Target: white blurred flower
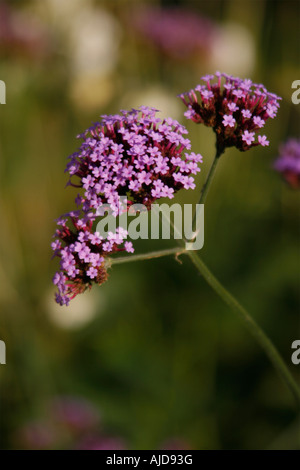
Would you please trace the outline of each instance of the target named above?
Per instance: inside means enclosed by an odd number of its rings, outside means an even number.
[[[69,95],[74,105],[84,111],[97,111],[108,103],[114,92],[113,72],[119,59],[119,51],[122,32],[121,26],[116,17],[108,11],[89,0],[36,0],[36,7],[40,15],[44,16],[58,38],[60,54],[65,57],[65,64],[70,74],[70,84],[68,90]]]
[[[216,70],[226,71],[226,73],[239,76],[246,76],[252,73],[255,65],[256,56],[255,51],[255,46],[253,37],[250,31],[240,24],[236,23],[228,23],[220,27],[220,31],[215,36],[213,40],[210,58],[210,66],[212,70],[218,69]]]
[[[125,95],[122,101],[122,107],[126,109],[135,108],[142,105],[146,106],[153,107],[161,111],[160,118],[173,117],[171,118],[179,120],[182,116],[181,101],[175,96],[177,95],[171,93],[161,86],[156,85],[140,90],[135,90]]]
[[[103,77],[111,72],[114,68],[118,60],[121,35],[121,29],[116,19],[109,13],[102,9],[96,8],[84,8],[73,20],[69,33],[71,66],[75,74],[82,74],[93,73]]]
[[[93,4],[90,0],[42,0],[44,1],[36,0],[36,9],[47,21],[55,33],[61,35],[62,44],[61,49],[62,54],[66,56],[66,63],[69,64],[71,71],[75,76],[93,73],[99,77],[107,76],[114,69],[119,57],[119,49],[121,37],[121,27],[116,17],[103,8]]]
[[[102,310],[105,302],[102,296],[101,297],[95,293],[91,291],[81,295],[76,296],[70,303],[68,307],[58,305],[55,301],[52,289],[46,298],[46,306],[47,312],[52,322],[59,327],[66,329],[79,329],[92,321]]]

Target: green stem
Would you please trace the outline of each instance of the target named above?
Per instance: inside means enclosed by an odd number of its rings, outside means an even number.
[[[204,204],[212,181],[220,158],[224,150],[217,149],[213,162],[209,171],[205,182],[203,186],[200,194],[200,198],[198,204]]]
[[[174,247],[176,248],[173,248],[162,250],[151,252],[145,254],[141,254],[129,256],[125,256],[113,258],[110,258],[108,264],[109,266],[117,264],[121,264],[125,263],[138,261],[151,259],[171,255],[179,255],[185,252],[185,248]]]
[[[225,288],[213,275],[195,251],[186,251],[185,254],[187,254],[207,282],[221,298],[238,316],[263,349],[269,358],[271,362],[285,383],[293,394],[299,409],[300,407],[300,390],[294,379],[281,356],[269,338],[255,321],[241,305]]]

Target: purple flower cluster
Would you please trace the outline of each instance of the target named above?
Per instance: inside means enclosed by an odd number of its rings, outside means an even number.
[[[176,121],[169,118],[162,121],[157,117],[155,108],[141,107],[137,110],[121,111],[121,115],[102,116],[102,121],[95,124],[79,137],[84,139],[79,151],[71,155],[67,168],[71,177],[75,175],[79,177],[79,185],[85,189],[84,196],[77,198],[77,203],[82,204],[83,210],[87,211],[92,208],[96,209],[108,203],[113,211],[114,215],[118,215],[122,209],[120,196],[127,196],[129,202],[141,203],[148,207],[157,199],[162,197],[173,198],[176,191],[182,188],[195,188],[194,179],[190,174],[196,174],[199,170],[197,163],[202,161],[201,155],[184,152],[192,148],[189,139],[183,137],[188,131]]]
[[[197,163],[202,161],[202,155],[185,152],[191,148],[190,141],[183,136],[188,132],[182,125],[171,119],[160,120],[156,115],[156,110],[152,108],[142,107],[137,110],[123,111],[118,115],[102,116],[101,122],[95,124],[79,136],[83,141],[78,151],[71,155],[66,171],[70,174],[69,185],[84,189],[83,195],[78,194],[75,201],[79,209],[59,218],[53,246],[54,256],[60,257],[60,269],[52,279],[57,288],[56,301],[62,305],[68,305],[69,301],[78,294],[91,287],[92,283],[102,284],[107,278],[104,258],[118,251],[134,252],[132,242],[126,241],[127,233],[121,226],[104,240],[99,232],[93,233],[92,228],[99,210],[104,204],[110,207],[112,214],[116,217],[124,212],[122,196],[127,198],[127,211],[133,203],[142,203],[149,209],[154,201],[162,197],[173,198],[175,192],[182,188],[195,189],[194,176],[199,170]],[[75,177],[79,180],[75,183],[70,180]]]
[[[209,54],[210,46],[212,42],[212,38],[216,35],[217,27],[207,18],[201,16],[196,13],[183,8],[160,8],[149,6],[134,10],[130,18],[130,23],[136,31],[155,46],[166,55],[176,59],[185,59],[197,55],[199,52]]]
[[[56,302],[62,305],[68,305],[70,300],[74,298],[77,294],[84,292],[87,288],[91,288],[93,282],[100,285],[107,280],[107,273],[105,265],[105,256],[120,251],[133,252],[132,242],[124,241],[127,236],[127,232],[121,227],[117,228],[116,233],[109,233],[108,238],[104,240],[102,236],[97,232],[93,232],[92,227],[96,217],[92,212],[85,214],[78,210],[64,215],[57,220],[58,227],[55,233],[55,238],[51,245],[55,256],[60,257],[60,271],[56,272],[53,278],[53,283],[58,289],[56,296]]]
[[[300,188],[300,139],[290,138],[285,143],[280,146],[279,151],[279,156],[274,164],[274,168],[283,175],[283,177],[291,187],[296,188]]]
[[[254,83],[248,79],[245,80],[222,73],[216,71],[215,75],[209,75],[202,77],[203,84],[197,86],[189,92],[181,94],[180,97],[188,109],[185,113],[186,118],[193,120],[196,123],[202,123],[207,126],[212,127],[216,135],[218,152],[222,153],[226,147],[234,146],[241,151],[245,151],[256,145],[266,146],[270,144],[265,135],[258,135],[257,140],[256,139],[257,132],[264,127],[265,123],[268,118],[274,118],[278,110],[280,97],[272,93],[269,93],[263,85]]]

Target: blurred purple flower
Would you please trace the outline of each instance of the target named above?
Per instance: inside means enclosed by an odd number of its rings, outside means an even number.
[[[218,30],[217,26],[209,19],[199,15],[195,12],[182,8],[159,8],[148,5],[132,11],[130,18],[130,24],[138,33],[164,53],[176,59],[188,59],[196,55],[200,52],[209,55],[212,39]]]
[[[77,433],[93,429],[99,425],[100,417],[97,409],[88,401],[83,399],[70,396],[64,396],[60,397],[56,397],[52,402],[50,407],[53,419],[60,425],[67,427],[70,432]]]
[[[76,450],[116,450],[114,451],[122,450],[126,450],[125,442],[121,438],[117,437],[111,437],[99,435],[91,435],[89,436],[85,436],[76,446]]]
[[[300,139],[290,138],[284,143],[280,146],[279,151],[279,156],[274,164],[274,169],[282,174],[283,177],[290,186],[294,188],[300,188]]]
[[[241,151],[245,151],[256,145],[266,146],[270,144],[265,135],[259,135],[257,141],[255,140],[256,134],[265,124],[267,118],[275,118],[279,105],[280,97],[272,93],[269,93],[263,85],[252,83],[250,79],[245,80],[222,73],[216,71],[215,75],[208,75],[201,78],[204,83],[197,86],[189,92],[181,94],[180,97],[188,109],[184,115],[196,123],[202,123],[207,126],[212,127],[216,134],[217,142],[217,147],[220,154],[228,147],[234,146]]]
[[[7,2],[1,1],[0,6],[0,55],[17,55],[34,59],[39,59],[48,55],[50,51],[50,34],[44,24],[35,17],[34,17],[25,11],[14,9]]]

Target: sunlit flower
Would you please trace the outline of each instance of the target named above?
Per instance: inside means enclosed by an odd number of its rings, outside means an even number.
[[[185,113],[186,118],[193,120],[196,123],[202,123],[207,126],[212,127],[216,134],[218,153],[222,153],[226,147],[234,146],[241,151],[245,151],[256,145],[266,146],[270,144],[265,135],[258,135],[256,140],[257,133],[265,124],[268,118],[274,118],[278,110],[280,97],[267,91],[263,85],[252,83],[250,79],[245,80],[222,73],[216,72],[216,75],[209,75],[202,77],[202,84],[197,86],[189,92],[179,95],[188,109]]]

